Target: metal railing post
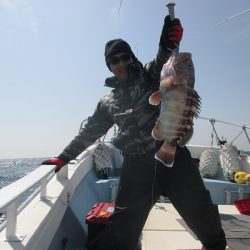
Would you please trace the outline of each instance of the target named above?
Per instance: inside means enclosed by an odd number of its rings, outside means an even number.
[[[42,179],[41,183],[41,187],[40,198],[45,198],[46,197],[47,187],[47,177],[46,177]]]
[[[6,234],[6,239],[11,241],[12,240],[16,240],[17,238],[16,233],[17,215],[17,204],[15,199],[7,208],[7,217]]]
[[[228,189],[225,191],[226,195],[226,203],[227,205],[231,204],[231,193]]]
[[[60,177],[58,178],[63,177],[67,179],[68,179],[68,164],[66,165],[60,169],[61,170],[57,173],[57,177]]]

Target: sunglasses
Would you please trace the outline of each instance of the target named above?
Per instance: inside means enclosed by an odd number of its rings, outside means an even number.
[[[131,57],[130,54],[124,54],[118,57],[116,56],[114,56],[109,59],[109,63],[113,65],[115,65],[119,63],[120,61],[127,62],[129,61]]]

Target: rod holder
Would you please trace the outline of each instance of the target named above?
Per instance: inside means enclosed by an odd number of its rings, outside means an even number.
[[[170,18],[170,19],[172,22],[175,18],[175,14],[174,9],[175,3],[173,2],[171,2],[166,5],[167,6]]]

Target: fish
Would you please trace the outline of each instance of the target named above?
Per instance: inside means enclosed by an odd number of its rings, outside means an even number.
[[[192,59],[192,54],[188,52],[176,52],[178,51],[172,53],[172,54],[168,60],[163,66],[161,72],[159,90],[153,93],[149,98],[149,103],[156,106],[160,105],[160,114],[151,133],[152,137],[156,140],[164,142],[155,154],[155,159],[159,161],[164,165],[168,167],[172,167],[174,163],[177,144],[181,147],[184,147],[191,138],[193,134],[193,119],[199,116],[201,105],[201,99],[194,87],[195,81],[195,74],[194,65]]]

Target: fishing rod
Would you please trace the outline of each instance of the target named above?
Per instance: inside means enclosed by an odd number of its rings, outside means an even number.
[[[174,9],[175,3],[173,2],[171,2],[166,5],[166,6],[168,9],[169,14],[171,22],[172,21],[175,19],[175,14]]]
[[[175,18],[175,9],[174,9],[176,4],[173,2],[169,2],[166,6],[168,9],[168,13],[170,17],[170,19],[172,22]],[[179,46],[180,45],[176,44],[176,49],[173,50],[169,49],[169,50],[173,52],[174,51],[179,52]]]

